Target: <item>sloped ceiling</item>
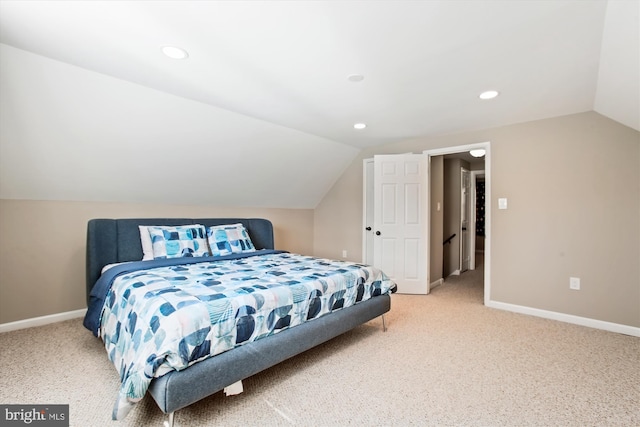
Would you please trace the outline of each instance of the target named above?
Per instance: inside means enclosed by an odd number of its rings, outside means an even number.
[[[144,201],[252,206],[314,208],[360,149],[416,137],[485,128],[593,110],[640,131],[640,64],[639,4],[636,0],[596,1],[253,1],[0,1],[0,91],[0,198]],[[166,44],[188,50],[188,60],[168,59],[159,49]],[[479,93],[490,88],[501,94],[490,102],[478,99]],[[354,130],[355,122],[367,123],[366,130]],[[357,73],[364,78],[354,83],[348,77]]]

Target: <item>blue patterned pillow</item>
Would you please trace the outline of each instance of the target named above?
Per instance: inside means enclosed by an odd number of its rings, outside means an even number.
[[[186,257],[201,257],[210,255],[206,237],[206,231],[203,225],[197,225],[173,226],[152,226],[148,227],[149,234],[151,239],[154,259]]]
[[[240,224],[213,226],[207,228],[207,237],[212,256],[221,256],[236,253],[252,252],[256,250],[244,226]]]

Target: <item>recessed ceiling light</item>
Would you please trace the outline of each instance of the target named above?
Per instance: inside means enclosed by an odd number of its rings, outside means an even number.
[[[353,74],[351,75],[350,75],[346,78],[351,82],[361,82],[363,79],[364,81],[364,76],[359,74]]]
[[[491,90],[483,92],[479,95],[479,98],[485,100],[492,99],[498,96],[499,94],[499,92],[494,90]]]
[[[366,128],[366,124],[364,123],[355,123],[353,127],[358,130],[361,130]]]
[[[187,51],[181,48],[173,46],[164,46],[160,48],[164,54],[170,58],[175,59],[185,59],[189,56]]]
[[[477,158],[482,157],[486,154],[486,150],[484,149],[472,149],[474,150],[470,150],[471,157],[472,156]]]

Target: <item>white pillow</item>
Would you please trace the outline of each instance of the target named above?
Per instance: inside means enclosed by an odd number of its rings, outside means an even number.
[[[154,258],[153,254],[153,250],[151,238],[148,230],[148,226],[139,226],[140,237],[142,246],[143,256],[142,260],[153,260]]]

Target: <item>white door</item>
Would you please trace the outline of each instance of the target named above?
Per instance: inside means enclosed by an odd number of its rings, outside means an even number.
[[[374,163],[373,159],[365,159],[363,162],[363,183],[364,181],[363,191],[363,263],[369,265],[374,265],[374,260],[373,256],[374,252],[374,233],[373,229],[374,225]]]
[[[470,254],[470,243],[471,233],[469,233],[471,210],[471,195],[470,174],[469,170],[462,168],[461,171],[461,214],[460,237],[460,271],[463,272],[469,270],[471,257]]]
[[[428,189],[427,156],[420,154],[404,154],[400,155],[379,155],[374,157],[374,264],[398,284],[398,293],[419,294],[426,294],[430,291],[427,275],[427,207]]]

